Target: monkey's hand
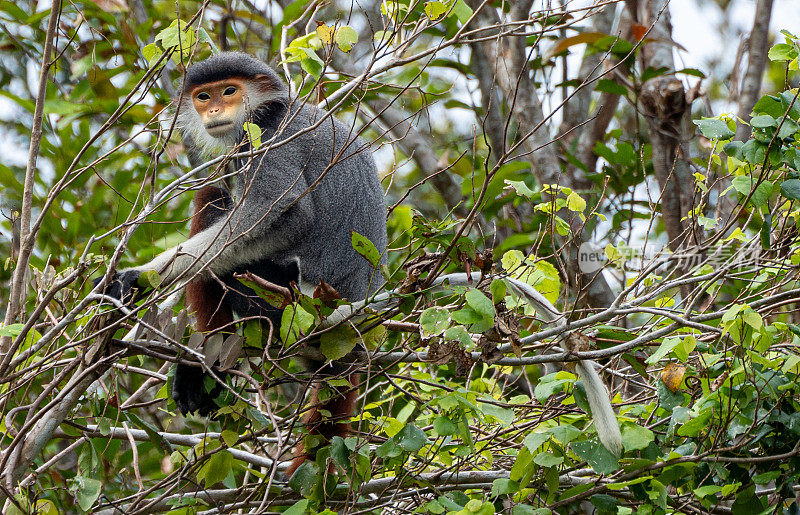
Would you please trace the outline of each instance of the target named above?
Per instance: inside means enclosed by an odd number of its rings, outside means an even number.
[[[138,283],[141,275],[141,271],[134,269],[129,269],[115,273],[100,293],[119,300],[126,304],[131,302],[140,288]],[[104,279],[101,277],[93,280],[93,286],[95,287]]]
[[[200,368],[178,364],[175,369],[172,392],[172,396],[175,401],[180,412],[185,415],[197,412],[204,417],[215,411],[219,408],[215,400],[223,391],[222,385],[217,383],[209,390],[205,383],[212,378]],[[215,371],[219,376],[224,377],[224,373]]]

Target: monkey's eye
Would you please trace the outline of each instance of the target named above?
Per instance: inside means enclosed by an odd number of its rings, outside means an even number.
[[[237,90],[236,87],[230,86],[226,88],[223,93],[224,96],[229,96],[235,94]]]
[[[197,93],[196,98],[199,100],[204,102],[209,100],[212,98],[211,97],[208,93],[204,92],[202,92],[198,94]]]

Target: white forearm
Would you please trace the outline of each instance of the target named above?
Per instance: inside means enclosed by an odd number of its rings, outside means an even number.
[[[163,283],[170,283],[179,277],[188,278],[200,272],[209,270],[216,274],[224,274],[240,266],[256,260],[267,253],[266,237],[257,241],[246,241],[244,237],[233,238],[230,231],[223,221],[199,233],[177,246],[163,252],[149,262],[136,268],[139,272],[154,271],[159,272]]]

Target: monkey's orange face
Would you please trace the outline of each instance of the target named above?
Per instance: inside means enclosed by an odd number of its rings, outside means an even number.
[[[236,126],[244,119],[246,90],[244,81],[237,79],[225,79],[225,80],[207,83],[196,87],[191,90],[191,95],[194,107],[201,118],[206,130],[212,137],[221,138],[234,131],[242,128]]]

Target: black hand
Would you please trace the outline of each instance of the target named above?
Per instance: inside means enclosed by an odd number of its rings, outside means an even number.
[[[207,392],[205,386],[205,378],[208,377],[201,368],[177,364],[173,381],[172,396],[183,416],[197,411],[201,416],[206,416],[218,409],[218,405],[213,400],[222,393],[222,385],[216,384],[211,392]],[[216,371],[217,376],[224,377],[223,373]]]
[[[115,274],[106,285],[102,293],[113,298],[120,300],[124,303],[130,302],[134,297],[137,291],[137,282],[141,272],[134,270],[124,270]],[[93,280],[93,285],[96,287],[102,279],[102,277]]]

